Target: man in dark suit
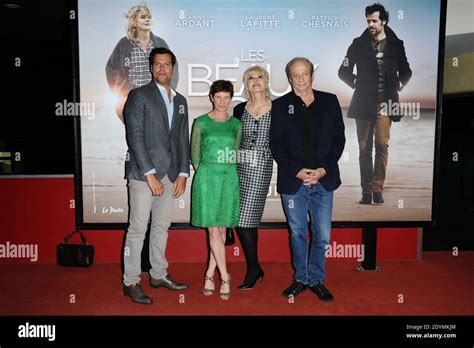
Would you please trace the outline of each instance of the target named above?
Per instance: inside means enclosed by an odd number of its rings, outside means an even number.
[[[187,289],[187,285],[178,283],[171,278],[167,271],[168,264],[165,255],[169,227],[171,222],[173,198],[178,198],[184,193],[189,172],[190,157],[189,152],[189,134],[188,111],[186,99],[171,88],[170,83],[176,65],[176,57],[168,48],[161,47],[152,49],[149,59],[150,69],[154,79],[149,84],[130,91],[124,110],[127,142],[129,147],[129,157],[124,169],[128,180],[130,213],[124,253],[124,273],[123,277],[124,293],[137,303],[148,304],[153,302],[145,293],[140,284],[141,262],[141,253],[150,215],[152,218],[150,236],[150,286],[156,288],[163,287],[173,290]]]
[[[360,204],[372,204],[372,198],[374,203],[380,204],[384,202],[382,193],[384,188],[388,156],[388,149],[391,123],[400,121],[401,115],[397,106],[399,102],[399,92],[410,80],[412,73],[407,60],[403,43],[387,25],[389,18],[389,14],[381,4],[375,4],[365,8],[368,28],[350,45],[345,58],[339,69],[339,77],[354,90],[354,92],[347,116],[356,120],[357,133],[360,154],[359,158],[362,193]],[[373,164],[372,155],[374,139],[375,137],[375,160]],[[357,69],[357,76],[353,71],[355,65]]]
[[[341,110],[336,95],[311,89],[314,78],[314,65],[306,58],[298,57],[291,60],[286,67],[286,73],[293,91],[273,101],[270,145],[273,156],[278,165],[277,189],[281,196],[290,229],[293,264],[295,271],[294,282],[281,294],[286,297],[294,297],[308,288],[324,301],[331,301],[335,298],[323,284],[325,277],[325,252],[330,240],[333,199],[333,191],[339,187],[341,183],[338,165],[338,161],[343,151],[345,142],[344,127]],[[311,218],[311,228],[312,240],[308,258],[307,225],[308,212]]]

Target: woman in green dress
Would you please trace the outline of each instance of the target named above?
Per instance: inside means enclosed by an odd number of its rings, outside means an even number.
[[[239,120],[230,116],[228,110],[233,94],[233,86],[230,81],[218,80],[211,85],[209,96],[213,106],[213,110],[195,119],[192,130],[191,143],[191,159],[195,172],[192,190],[192,225],[208,228],[210,249],[209,254],[209,262],[204,281],[203,295],[210,296],[215,292],[214,275],[216,266],[219,270],[221,282],[220,287],[220,298],[227,301],[230,297],[230,276],[227,271],[225,249],[225,233],[226,227],[234,227],[238,225],[239,211],[239,188],[237,170],[238,149],[240,144],[241,132],[241,124]]]

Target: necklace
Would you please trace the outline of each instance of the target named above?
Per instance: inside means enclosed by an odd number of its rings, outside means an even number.
[[[265,103],[259,106],[255,105],[250,105],[250,109],[252,110],[256,117],[260,117],[261,116],[269,110],[267,110],[269,106],[270,104],[271,106],[271,102],[267,101]],[[266,112],[263,112],[264,111]]]

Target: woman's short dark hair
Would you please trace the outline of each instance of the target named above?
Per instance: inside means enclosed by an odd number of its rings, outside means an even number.
[[[174,67],[176,63],[176,57],[173,52],[169,49],[165,47],[156,47],[158,48],[153,48],[151,52],[150,51],[149,59],[150,69],[153,65],[154,61],[154,56],[157,54],[169,54],[171,57],[172,66]]]
[[[379,13],[379,20],[387,22],[384,24],[388,24],[389,20],[389,12],[385,10],[384,6],[379,3],[373,3],[375,4],[366,7],[365,12],[365,16],[367,17],[368,15],[378,11]]]
[[[233,86],[232,82],[231,82],[227,80],[217,80],[212,83],[212,84],[210,88],[209,95],[210,101],[212,102],[211,96],[212,98],[216,93],[221,92],[226,92],[230,93],[230,97],[232,98],[234,94]]]

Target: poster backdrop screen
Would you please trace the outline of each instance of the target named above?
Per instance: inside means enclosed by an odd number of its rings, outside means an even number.
[[[354,91],[337,74],[354,39],[360,37],[367,28],[365,9],[372,1],[323,0],[313,1],[214,1],[165,0],[146,3],[152,14],[151,32],[159,42],[165,42],[177,56],[179,77],[176,90],[187,98],[191,128],[193,119],[211,110],[208,94],[210,84],[217,79],[232,80],[236,92],[231,107],[242,101],[242,75],[246,68],[257,63],[269,71],[272,99],[291,91],[284,69],[287,63],[294,56],[308,57],[315,65],[314,88],[336,94],[341,105],[344,117],[346,141],[344,152],[339,162],[342,185],[335,193],[333,215],[334,222],[432,222],[436,123],[438,101],[441,0],[390,0],[382,1],[390,16],[388,25],[403,44],[412,74],[410,81],[400,92],[400,122],[393,122],[390,128],[387,166],[384,195],[385,203],[381,205],[360,205],[361,189],[358,140],[355,120],[346,116]],[[78,172],[76,177],[79,194],[79,225],[126,223],[128,214],[127,186],[124,171],[127,149],[124,126],[117,112],[128,84],[139,83],[144,77],[138,66],[136,53],[121,54],[123,47],[130,44],[126,38],[128,21],[125,15],[140,2],[121,0],[78,0],[78,49],[79,69],[78,88],[81,106]],[[276,163],[274,169],[262,222],[285,222],[279,195],[276,191]],[[193,175],[192,169],[185,194],[174,202],[173,223],[190,223],[190,191]],[[111,74],[122,74],[124,85],[110,83]],[[106,67],[109,60],[114,62],[114,70]],[[387,105],[394,113],[396,105]]]

